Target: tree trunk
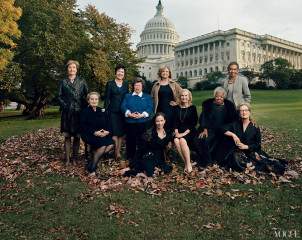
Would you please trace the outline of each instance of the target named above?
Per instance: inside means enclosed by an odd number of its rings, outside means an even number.
[[[4,101],[1,101],[0,104],[0,112],[2,112],[2,110],[3,110],[5,106]]]

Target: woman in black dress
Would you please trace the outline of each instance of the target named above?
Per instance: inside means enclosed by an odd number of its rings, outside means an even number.
[[[81,136],[84,142],[90,145],[94,152],[93,160],[88,162],[86,169],[90,172],[95,172],[96,170],[97,164],[102,155],[106,154],[113,148],[114,144],[111,133],[112,131],[110,122],[109,118],[104,109],[98,107],[100,97],[98,93],[92,92],[87,95],[87,100],[89,104],[89,107],[82,110],[81,115],[81,122],[80,120],[81,128]]]
[[[173,138],[170,132],[166,129],[165,125],[166,121],[166,117],[164,113],[157,112],[152,120],[152,127],[146,131],[142,137],[143,138],[143,142],[136,152],[129,165],[129,168],[126,168],[121,171],[122,174],[125,173],[124,176],[136,175],[138,173],[145,172],[148,177],[152,177],[155,167],[160,167],[166,174],[172,171],[172,167],[166,164],[164,153],[166,147],[171,148],[173,143],[171,142]]]
[[[112,81],[108,81],[106,85],[106,89],[104,107],[108,113],[110,118],[111,123],[113,132],[112,133],[115,144],[115,156],[116,160],[122,159],[121,152],[120,154],[121,148],[123,135],[125,134],[124,119],[124,115],[121,111],[120,107],[123,100],[126,94],[129,93],[129,86],[127,82],[123,81],[124,75],[125,77],[126,71],[125,66],[121,65],[117,65],[115,69],[116,78]]]
[[[215,158],[219,165],[225,166],[227,170],[231,168],[234,170],[239,172],[244,171],[249,163],[251,168],[253,165],[256,172],[262,172],[267,173],[272,172],[276,174],[283,174],[285,170],[285,166],[288,162],[286,160],[275,158],[268,156],[265,152],[261,150],[261,135],[259,127],[254,126],[250,113],[251,109],[249,103],[243,103],[238,106],[237,109],[239,113],[240,120],[234,122],[223,127],[222,130],[227,137],[223,144],[220,146]]]
[[[167,121],[166,126],[167,127],[172,131],[173,118],[174,113],[173,111],[175,106],[177,105],[176,100],[179,94],[179,91],[183,89],[179,86],[179,84],[172,80],[172,74],[171,70],[168,66],[164,66],[159,69],[157,74],[160,80],[154,84],[153,88],[152,89],[151,96],[154,103],[154,109],[155,113],[157,112],[161,112],[165,113],[167,117]]]
[[[73,137],[73,165],[76,166],[77,164],[77,154],[79,149],[80,143],[80,111],[87,106],[86,96],[89,91],[88,86],[85,80],[76,75],[79,68],[79,63],[73,60],[69,60],[66,65],[68,76],[60,81],[58,88],[56,97],[61,111],[62,109],[61,126],[61,133],[65,138],[64,144],[66,160],[66,165],[70,164],[71,141],[71,137]]]
[[[174,142],[177,149],[181,157],[185,164],[185,172],[191,173],[192,167],[190,160],[190,151],[189,146],[192,147],[192,143],[195,132],[195,127],[197,123],[198,119],[197,111],[195,106],[191,104],[192,100],[192,95],[190,91],[186,89],[180,90],[180,95],[178,101],[178,105],[175,109],[173,125],[175,135]]]

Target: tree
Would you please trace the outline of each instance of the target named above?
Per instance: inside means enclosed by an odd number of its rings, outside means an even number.
[[[21,8],[14,6],[14,0],[0,0],[0,102],[2,102],[2,106],[4,105],[7,99],[8,93],[14,86],[18,85],[15,77],[17,74],[14,69],[18,66],[11,61],[14,55],[14,51],[16,47],[16,43],[14,41],[21,37],[21,32],[18,28],[16,21],[21,17],[22,12]],[[2,108],[0,108],[1,113]]]
[[[43,115],[44,108],[54,103],[56,90],[60,79],[66,76],[66,74],[64,66],[67,60],[77,58],[80,62],[85,60],[81,51],[85,51],[89,43],[87,35],[80,19],[76,13],[76,0],[37,0],[33,1],[21,0],[17,0],[15,4],[23,9],[23,14],[18,23],[22,32],[22,36],[18,42],[17,53],[14,60],[19,64],[22,71],[22,75],[20,79],[21,86],[10,93],[10,99],[26,106],[23,114],[34,117]]]
[[[108,80],[114,79],[114,69],[117,64],[123,64],[126,68],[126,72],[125,81],[131,82],[136,71],[138,73],[138,68],[137,64],[142,61],[136,57],[136,52],[131,49],[132,43],[129,42],[131,35],[131,28],[126,24],[119,24],[112,18],[111,18],[104,13],[100,14],[94,6],[88,5],[85,10],[81,12],[82,17],[85,23],[85,28],[89,34],[92,47],[91,53],[87,54],[87,61],[92,70],[93,75],[90,82],[91,89],[98,91],[103,95],[105,86]]]
[[[186,89],[188,86],[188,81],[187,77],[183,76],[180,76],[177,81],[181,88]]]
[[[218,83],[218,80],[224,77],[224,74],[220,71],[216,71],[214,72],[213,72],[206,74],[205,78],[213,84],[216,83]]]
[[[268,61],[261,65],[262,75],[261,73],[261,78],[266,79],[272,79],[276,84],[278,89],[279,88],[288,88],[289,85],[291,81],[291,77],[293,74],[293,69],[291,63],[287,60],[282,58],[278,58],[273,60]]]
[[[242,71],[241,74],[247,78],[249,82],[250,83],[251,83],[253,79],[258,75],[253,72],[255,71],[251,71],[245,70],[246,71]]]
[[[294,89],[302,88],[302,69],[298,70],[295,70],[291,78],[291,82],[290,87]]]
[[[3,71],[11,61],[14,55],[13,49],[17,46],[14,40],[20,38],[21,32],[18,28],[16,21],[21,17],[22,11],[20,7],[15,7],[14,4],[15,0],[1,0],[0,3],[0,59],[0,71]]]

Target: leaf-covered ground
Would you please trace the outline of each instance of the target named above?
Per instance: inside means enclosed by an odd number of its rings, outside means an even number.
[[[166,192],[183,191],[187,191],[198,192],[199,189],[204,189],[201,194],[208,195],[226,195],[231,198],[235,198],[249,194],[249,184],[261,184],[265,181],[270,181],[275,184],[290,183],[294,183],[302,173],[301,146],[297,138],[291,145],[278,146],[282,140],[288,141],[290,137],[284,133],[278,134],[267,128],[261,128],[263,148],[268,154],[278,157],[286,158],[290,161],[286,173],[282,176],[276,176],[273,174],[258,176],[252,168],[247,169],[244,173],[228,172],[220,168],[216,165],[209,167],[200,172],[196,167],[191,175],[183,174],[183,165],[180,161],[175,149],[170,151],[169,156],[169,160],[173,167],[173,172],[165,176],[158,169],[155,173],[155,178],[147,178],[144,174],[140,174],[135,177],[127,178],[122,177],[119,170],[127,166],[128,162],[115,162],[112,155],[108,156],[99,163],[99,167],[96,174],[88,174],[84,169],[86,161],[84,153],[84,144],[81,145],[79,163],[79,167],[65,167],[63,150],[63,139],[59,133],[59,128],[55,127],[44,130],[39,130],[36,132],[30,132],[22,136],[14,136],[7,138],[1,146],[0,160],[0,173],[1,177],[7,180],[7,184],[9,184],[22,175],[26,174],[30,183],[30,176],[40,176],[52,174],[57,174],[68,177],[74,177],[88,184],[87,193],[83,193],[83,197],[90,196],[100,191],[104,192],[113,190],[118,191],[126,186],[136,191],[143,191],[148,194],[153,195],[162,195]],[[224,191],[224,186],[233,184],[235,182],[239,182],[247,185],[246,192],[239,192],[233,189],[232,192]],[[290,160],[287,156],[292,156]],[[194,161],[194,153],[192,158]]]
[[[59,133],[59,128],[55,127],[28,133],[21,136],[13,136],[4,140],[0,148],[1,203],[0,210],[2,217],[0,217],[0,237],[6,239],[123,239],[127,238],[132,239],[230,239],[236,235],[238,239],[273,239],[285,230],[287,234],[301,234],[300,218],[302,209],[300,197],[302,165],[301,160],[301,140],[293,138],[284,133],[280,134],[269,128],[261,128],[263,136],[263,149],[271,155],[291,160],[284,176],[265,175],[259,176],[250,168],[245,173],[227,172],[217,166],[208,167],[202,171],[195,170],[189,175],[183,173],[183,164],[174,149],[169,154],[169,160],[173,167],[173,172],[164,176],[158,169],[154,178],[148,178],[143,174],[130,178],[123,178],[118,171],[126,166],[127,162],[114,162],[112,153],[100,162],[96,175],[88,174],[84,168],[86,162],[83,143],[80,150],[79,167],[64,167],[63,140]]]

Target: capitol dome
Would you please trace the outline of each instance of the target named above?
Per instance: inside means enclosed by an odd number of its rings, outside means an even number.
[[[159,0],[158,4],[156,7],[157,11],[155,16],[146,23],[144,30],[140,35],[141,41],[137,44],[137,48],[139,51],[139,57],[158,58],[174,56],[174,47],[179,41],[179,36],[175,29],[174,24],[167,18],[163,14],[163,5],[161,4],[161,0]]]

